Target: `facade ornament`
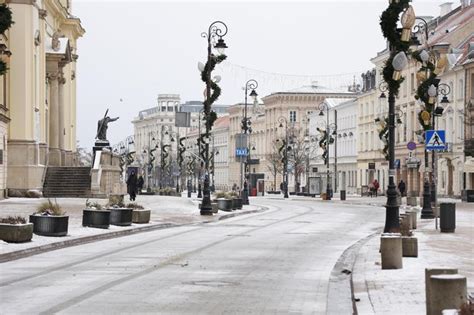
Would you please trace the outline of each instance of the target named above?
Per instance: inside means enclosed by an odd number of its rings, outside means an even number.
[[[35,46],[39,46],[41,42],[41,38],[40,31],[38,30],[35,31],[34,42]]]
[[[76,77],[76,73],[73,69],[71,72],[71,82],[73,79],[74,81]]]
[[[47,16],[47,10],[43,9],[39,9],[38,12],[40,20],[41,19],[45,19]]]
[[[48,84],[52,82],[51,81],[57,80],[59,76],[59,72],[57,71],[53,71],[55,72],[48,72],[46,76],[47,82],[48,80]]]
[[[58,32],[55,32],[52,37],[52,49],[55,51],[59,51],[60,47],[59,34]]]
[[[72,61],[75,62],[77,61],[79,57],[78,54],[72,54]]]
[[[59,77],[58,82],[59,84],[63,84],[63,86],[66,82],[66,79],[63,75],[62,73]]]

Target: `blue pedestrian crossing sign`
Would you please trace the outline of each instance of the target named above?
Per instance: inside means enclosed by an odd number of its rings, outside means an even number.
[[[425,141],[425,145],[427,150],[445,150],[446,148],[445,135],[445,130],[429,130],[427,131],[426,132]]]

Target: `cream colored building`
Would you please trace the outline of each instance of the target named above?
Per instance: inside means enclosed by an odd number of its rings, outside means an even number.
[[[170,151],[170,163],[174,164],[174,172],[176,175],[177,169],[177,152],[178,138],[187,137],[188,139],[184,142],[186,146],[190,146],[192,135],[196,134],[199,129],[199,124],[204,129],[204,121],[200,123],[201,111],[203,107],[202,102],[196,101],[181,102],[179,94],[159,94],[157,100],[157,106],[140,111],[137,116],[132,121],[134,128],[134,136],[136,156],[136,160],[145,178],[149,178],[150,185],[155,186],[159,185],[159,181],[164,178],[158,173],[160,172],[161,144],[167,144],[171,145]],[[176,114],[182,112],[189,113],[189,127],[176,127]],[[158,146],[154,154],[155,158],[153,168],[150,173],[146,166],[148,163],[148,150]],[[227,106],[223,105],[213,105],[213,110],[220,116],[227,115]]]
[[[42,189],[45,172],[48,166],[70,166],[75,164],[76,138],[76,64],[78,56],[77,41],[84,33],[80,20],[71,14],[71,1],[61,0],[45,0],[41,1],[25,0],[9,0],[9,6],[13,13],[14,24],[8,32],[9,48],[12,53],[9,66],[10,70],[6,78],[4,98],[10,121],[8,133],[8,165],[7,188],[22,191],[30,189]]]
[[[10,74],[7,69],[6,73],[0,76],[0,152],[0,199],[3,199],[7,194],[7,176],[8,172],[7,168],[8,158],[7,144],[8,138],[8,127],[10,120],[8,110],[9,112],[9,82]],[[0,58],[9,68],[11,50],[10,52],[9,29],[4,32],[5,33],[0,35]]]
[[[312,85],[304,86],[290,91],[273,93],[262,98],[263,105],[256,106],[252,104],[248,105],[248,115],[251,119],[252,132],[250,136],[250,159],[253,160],[250,166],[251,179],[265,179],[265,191],[272,190],[278,190],[283,179],[281,173],[277,174],[276,188],[270,169],[271,163],[268,155],[274,151],[274,146],[277,139],[285,139],[286,124],[288,128],[288,135],[303,141],[308,134],[308,118],[311,113],[319,110],[319,105],[327,98],[339,98],[348,99],[354,97],[354,93],[346,91],[337,91],[325,88],[314,83]],[[230,141],[229,146],[230,170],[229,179],[231,185],[235,183],[240,187],[240,163],[236,160],[235,136],[241,133],[241,123],[243,116],[244,104],[238,104],[229,108],[230,121],[229,134]],[[294,191],[296,185],[295,172],[291,168],[291,163],[289,163],[289,192]],[[299,177],[300,188],[306,184],[306,169],[300,169],[301,173]],[[283,118],[287,123],[283,122],[283,127],[280,127],[279,118]],[[255,187],[256,183],[251,181],[251,188]],[[310,177],[316,175],[309,172]]]
[[[460,64],[462,55],[466,55],[468,43],[472,42],[474,31],[474,20],[468,17],[474,16],[474,5],[459,6],[452,11],[448,4],[443,4],[441,16],[429,21],[430,40],[429,45],[449,43],[456,52],[449,55],[450,65],[438,77],[443,84],[447,84],[451,90],[448,98],[450,102],[444,109],[443,115],[436,118],[436,130],[446,130],[447,149],[437,155],[437,189],[439,195],[460,196],[464,183],[464,143],[465,105],[468,101],[465,96],[466,76],[465,68]],[[420,196],[423,192],[423,183],[425,167],[425,154],[423,140],[416,134],[422,129],[418,120],[418,115],[421,107],[415,99],[416,90],[419,84],[416,74],[420,68],[420,64],[412,59],[402,73],[404,80],[401,85],[395,104],[397,121],[395,135],[395,160],[397,174],[396,179],[397,183],[402,179],[407,183],[407,195]],[[379,87],[382,80],[381,72],[385,61],[388,57],[388,50],[384,50],[371,60],[375,66],[373,78],[376,84],[370,84],[369,88],[364,86],[362,93],[358,98],[359,109],[358,132],[358,150],[359,186],[361,190],[375,179],[379,180],[381,193],[385,191],[388,184],[388,164],[381,152],[384,146],[378,135],[379,128],[375,122],[377,118],[382,119],[388,115],[388,104],[386,98],[381,100]],[[416,142],[416,150],[410,151],[407,147],[408,142]],[[429,154],[429,163],[427,167],[431,170],[431,154]],[[442,97],[441,92],[438,103]]]
[[[330,126],[336,122],[336,111],[337,113],[337,128],[335,133],[332,137],[336,140],[329,147],[329,169],[331,186],[334,192],[338,192],[343,189],[349,194],[353,194],[357,193],[357,175],[358,171],[357,166],[357,115],[358,109],[356,99],[340,99],[326,98],[324,101],[324,108],[329,108],[329,120]],[[316,149],[316,154],[312,157],[310,165],[313,176],[310,181],[310,193],[314,193],[319,194],[326,191],[327,177],[327,166],[322,158],[323,151],[319,146],[317,140],[312,144]],[[318,128],[325,130],[327,122],[327,111],[324,109],[321,116],[319,110],[312,113],[309,118],[309,133],[310,139],[317,139],[321,136],[317,129]]]

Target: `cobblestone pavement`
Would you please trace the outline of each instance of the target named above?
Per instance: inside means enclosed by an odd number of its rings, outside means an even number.
[[[354,297],[361,300],[356,303],[359,314],[426,314],[424,268],[447,267],[458,268],[459,273],[467,277],[468,287],[468,292],[474,292],[474,206],[470,204],[457,202],[456,217],[456,228],[455,233],[442,233],[435,229],[435,220],[420,220],[418,214],[418,229],[414,230],[414,234],[418,239],[418,258],[403,257],[403,269],[391,270],[381,270],[381,257],[379,252],[380,234],[373,237],[361,248],[357,257],[353,273]]]

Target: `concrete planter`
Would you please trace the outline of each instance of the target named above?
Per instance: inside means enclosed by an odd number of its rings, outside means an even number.
[[[111,212],[107,210],[85,209],[83,211],[83,216],[82,225],[85,227],[90,227],[108,229],[110,224],[110,216]]]
[[[232,209],[232,200],[230,199],[218,198],[217,201],[218,209],[224,211],[231,211]]]
[[[233,204],[236,210],[237,209],[242,209],[243,205],[242,198],[234,198],[233,200]]]
[[[133,209],[131,208],[109,208],[110,212],[110,223],[111,225],[122,226],[130,226],[132,223],[132,219]]]
[[[33,223],[33,233],[38,235],[47,236],[66,236],[68,231],[68,222],[69,216],[58,216],[38,215],[34,214],[29,217],[30,224]]]
[[[132,214],[132,222],[135,223],[142,224],[149,223],[151,214],[151,210],[141,209],[133,209]]]
[[[18,243],[31,241],[33,233],[33,223],[19,224],[14,224],[0,223],[0,239],[6,242]]]

